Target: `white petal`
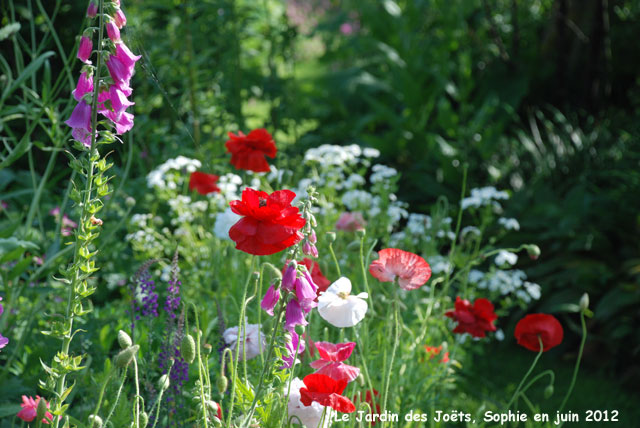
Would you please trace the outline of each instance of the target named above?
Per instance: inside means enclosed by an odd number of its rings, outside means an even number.
[[[322,318],[334,326],[340,328],[353,326],[360,322],[364,317],[368,308],[367,302],[355,296],[349,296],[346,300],[336,296],[333,298],[327,298],[319,302],[318,311]]]
[[[349,279],[345,277],[341,277],[332,284],[330,286],[327,290],[327,293],[334,293],[332,294],[344,293],[349,294],[352,289],[352,285]]]

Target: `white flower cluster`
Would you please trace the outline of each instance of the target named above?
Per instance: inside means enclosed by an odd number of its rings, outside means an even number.
[[[470,283],[476,284],[479,289],[483,289],[503,295],[513,294],[524,303],[528,303],[532,300],[538,300],[541,296],[541,288],[538,284],[526,281],[527,277],[524,271],[516,269],[504,270],[499,269],[484,273],[478,270],[472,269],[469,273],[468,279]]]
[[[183,184],[185,179],[188,175],[201,167],[201,162],[195,159],[191,159],[183,156],[178,156],[177,158],[168,160],[149,173],[147,176],[147,184],[149,188],[167,189],[172,190],[179,189]]]
[[[495,264],[500,267],[507,266],[512,266],[516,264],[518,260],[518,255],[512,252],[501,250],[497,255],[494,260]]]
[[[501,207],[497,200],[505,200],[509,199],[509,194],[505,191],[498,191],[495,187],[489,186],[488,187],[476,188],[471,190],[471,196],[462,199],[461,204],[462,209],[474,208],[478,208],[482,206],[492,205],[499,210]]]
[[[168,204],[170,208],[171,217],[171,225],[176,226],[186,224],[193,222],[197,216],[205,213],[208,209],[208,201],[192,201],[191,197],[183,195],[179,195],[174,198],[168,200]]]
[[[156,220],[152,214],[135,214],[131,217],[130,224],[135,231],[125,236],[125,240],[130,243],[135,251],[145,252],[146,253],[158,257],[162,256],[164,251],[164,247],[159,237],[161,238],[156,231],[153,224]]]
[[[377,149],[367,148],[362,149],[359,145],[355,144],[345,146],[324,144],[316,148],[309,149],[305,154],[304,162],[317,162],[322,166],[332,166],[354,165],[360,161],[360,156],[367,158],[376,158],[381,154]]]
[[[209,199],[211,202],[212,206],[217,208],[217,210],[222,210],[229,206],[229,202],[233,200],[237,200],[241,199],[241,194],[243,181],[241,177],[232,173],[228,173],[220,176],[216,184],[220,191],[218,192],[208,194]]]
[[[502,226],[507,230],[513,230],[517,231],[520,230],[520,225],[517,219],[513,218],[507,218],[501,217],[498,219],[498,223]]]
[[[390,178],[398,176],[398,171],[395,169],[382,164],[377,164],[372,166],[372,173],[370,177],[370,182],[373,184],[379,183],[383,183],[389,180]]]

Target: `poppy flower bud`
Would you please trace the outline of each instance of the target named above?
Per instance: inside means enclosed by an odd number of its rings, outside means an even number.
[[[547,386],[544,391],[544,395],[545,399],[547,399],[551,397],[553,395],[554,391],[554,386],[551,384]]]
[[[581,298],[579,302],[580,311],[583,312],[587,311],[589,307],[589,297],[588,293],[584,293]]]
[[[209,411],[215,414],[217,413],[219,408],[218,404],[211,400],[209,400],[205,402],[205,404]]]
[[[216,382],[217,387],[220,394],[224,394],[226,392],[228,385],[228,380],[225,375],[218,377],[217,381]]]
[[[364,387],[365,385],[365,381],[364,377],[361,372],[356,379],[361,387]]]
[[[215,427],[222,427],[222,424],[220,419],[216,416],[215,416],[212,418],[213,424]]]
[[[331,243],[335,242],[336,238],[336,233],[331,231],[330,232],[326,232],[326,237],[329,242],[330,243]]]
[[[203,346],[203,348],[207,354],[208,356],[212,351],[212,345],[207,343],[206,342]]]
[[[131,362],[139,349],[139,345],[133,345],[123,350],[117,354],[114,361],[116,366],[120,368],[124,368],[128,366]]]
[[[149,419],[148,414],[144,411],[140,413],[139,418],[139,424],[141,428],[145,428],[147,426]]]
[[[363,238],[366,234],[366,229],[362,228],[360,228],[356,230],[356,234],[358,237]]]
[[[122,349],[125,349],[131,346],[132,346],[132,340],[130,336],[124,331],[123,330],[119,330],[117,338],[119,344]]]
[[[170,384],[170,379],[166,373],[159,378],[158,384],[158,388],[161,390],[165,390],[169,388]]]
[[[538,259],[539,255],[540,257],[541,252],[540,248],[537,245],[531,244],[525,246],[526,249],[530,258],[534,260]]]
[[[181,355],[184,360],[189,364],[193,363],[196,355],[196,346],[194,338],[190,334],[186,334],[182,340],[181,349]]]
[[[37,405],[36,412],[36,419],[38,420],[42,420],[45,416],[47,412],[47,403],[44,398],[40,398]]]
[[[92,428],[102,428],[103,424],[103,420],[97,415],[90,415],[88,419],[89,419],[89,427]]]
[[[304,326],[300,325],[296,325],[295,327],[295,331],[299,336],[303,334],[304,334],[305,329]]]
[[[93,18],[97,15],[98,7],[96,3],[97,2],[91,1],[87,9],[87,17],[92,18]]]
[[[295,281],[297,274],[297,264],[295,261],[291,261],[288,266],[283,276],[282,282],[282,286],[285,290],[290,291],[293,289]]]
[[[136,204],[136,200],[132,197],[131,198],[130,196],[125,199],[125,204],[128,208],[132,208]]]
[[[264,263],[263,266],[264,266],[270,271],[271,275],[272,278],[277,279],[282,279],[283,276],[281,271],[274,266],[273,264],[269,263]]]

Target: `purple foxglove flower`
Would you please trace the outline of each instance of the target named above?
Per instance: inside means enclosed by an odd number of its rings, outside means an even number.
[[[83,100],[80,100],[74,109],[69,119],[64,123],[72,128],[76,129],[77,128],[83,129],[90,133],[91,131],[91,107],[88,103]]]
[[[308,282],[305,277],[300,277],[302,278],[297,278],[295,282],[295,286],[296,296],[299,302],[302,302],[306,300],[314,301],[316,297],[316,293],[312,286]]]
[[[91,1],[88,7],[87,12],[87,17],[92,18],[93,18],[97,15],[98,9],[98,4],[93,1]]]
[[[301,325],[305,326],[309,323],[304,319],[304,314],[297,300],[291,299],[287,305],[285,315],[285,328],[292,332],[296,325]]]
[[[313,289],[315,293],[317,293],[318,287],[313,280],[308,270],[306,268],[303,273],[304,277],[311,286]]]
[[[127,21],[126,17],[122,11],[121,9],[117,9],[114,16],[115,23],[119,29],[123,28],[126,25]]]
[[[317,247],[315,245],[311,244],[311,255],[315,258],[317,258],[319,254],[318,253]]]
[[[92,93],[94,88],[93,83],[93,79],[87,75],[85,71],[83,71],[80,76],[78,80],[76,88],[72,92],[72,94],[77,101],[81,101],[83,96],[88,93]]]
[[[142,57],[139,55],[134,55],[127,46],[123,43],[116,44],[116,55],[124,65],[132,69],[137,61]]]
[[[116,129],[116,134],[120,135],[125,133],[133,128],[134,123],[133,121],[134,115],[126,112],[123,112],[119,119],[114,122]]]
[[[116,26],[115,22],[111,21],[106,24],[107,33],[112,42],[117,43],[121,41],[119,28]]]
[[[0,349],[4,348],[9,342],[9,339],[4,337],[0,334]]]
[[[305,240],[303,246],[303,254],[308,256],[312,255],[311,244],[308,240]]]
[[[125,86],[129,86],[130,79],[133,73],[133,67],[126,66],[118,56],[111,55],[106,61],[106,65],[113,80],[118,85],[124,84]]]
[[[283,356],[284,364],[278,369],[284,369],[293,367],[294,358],[296,354],[296,349],[299,356],[304,352],[305,348],[305,344],[304,340],[301,340],[298,334],[293,331],[289,333],[291,334],[291,339],[287,341],[286,345],[287,355]]]
[[[267,291],[261,303],[261,308],[271,316],[275,316],[273,311],[280,297],[280,290],[275,288],[272,284]]]
[[[86,147],[90,147],[91,145],[91,136],[90,132],[83,128],[74,128],[72,132],[72,136],[75,140],[80,142],[86,146]],[[63,236],[65,231],[63,229]],[[69,235],[64,235],[67,236]]]
[[[83,62],[87,64],[91,64],[91,61],[88,60],[91,55],[92,49],[92,40],[86,36],[82,36],[77,54],[77,58]]]
[[[130,106],[136,104],[128,100],[122,91],[116,86],[112,85],[109,89],[109,98],[111,102],[111,106],[115,113],[115,117],[116,121],[120,121],[122,113]]]
[[[316,302],[314,297],[314,299],[307,299],[299,301],[300,306],[304,313],[307,314],[314,308],[318,306],[318,302]]]
[[[283,276],[282,283],[282,287],[287,291],[292,291],[294,287],[297,273],[297,268],[296,270],[297,265],[295,261],[292,261],[288,266]]]
[[[317,237],[315,231],[316,230],[312,230],[310,235],[309,236],[309,240],[312,244],[316,244],[317,240]]]

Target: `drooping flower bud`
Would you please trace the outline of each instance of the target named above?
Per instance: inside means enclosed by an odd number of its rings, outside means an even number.
[[[182,358],[189,364],[193,363],[196,355],[196,346],[194,338],[189,334],[185,334],[184,338],[183,338],[180,350]]]
[[[145,428],[148,424],[149,418],[148,414],[146,412],[142,411],[139,415],[139,424],[141,428]]]
[[[228,386],[228,379],[223,375],[219,377],[218,377],[216,381],[216,386],[217,384],[218,392],[223,395],[226,391]]]
[[[309,240],[312,244],[316,244],[317,240],[317,236],[316,235],[315,230],[312,230],[309,236]]]
[[[261,308],[271,316],[275,315],[273,311],[276,305],[280,298],[280,290],[275,288],[273,284],[272,284],[267,291],[261,303]]]
[[[82,36],[77,54],[77,58],[83,62],[87,64],[91,64],[91,61],[88,60],[91,55],[92,49],[92,40],[86,36]]]
[[[554,386],[551,384],[547,386],[544,391],[544,395],[545,399],[547,399],[551,397],[553,395],[554,391]]]
[[[169,388],[170,384],[170,379],[168,375],[166,374],[164,374],[159,378],[158,383],[158,388],[161,390],[166,390]]]
[[[94,18],[97,14],[98,10],[98,6],[96,2],[92,1],[91,1],[87,9],[87,17],[92,18]]]
[[[119,43],[121,40],[120,32],[118,28],[115,23],[115,22],[111,21],[106,24],[107,33],[112,42],[117,43]]]
[[[312,254],[312,248],[311,250],[312,244],[307,240],[305,240],[303,244],[303,253],[304,255],[311,256]]]
[[[356,230],[356,234],[358,237],[363,238],[366,234],[366,229],[362,228],[360,228]]]
[[[336,233],[332,231],[328,231],[330,232],[326,232],[326,236],[329,243],[331,243],[335,242],[336,238]]]
[[[526,249],[530,258],[534,260],[538,259],[539,255],[540,257],[541,252],[540,248],[537,245],[531,244],[525,246]]]
[[[117,9],[115,13],[113,18],[114,18],[115,23],[119,29],[121,29],[126,25],[127,21],[126,17],[122,11],[121,9]]]
[[[102,428],[103,424],[103,421],[101,417],[97,415],[90,415],[89,418],[89,427],[92,428]]]
[[[139,345],[133,345],[117,354],[114,362],[116,366],[120,368],[124,368],[128,366],[131,362],[139,349]]]
[[[304,334],[305,328],[305,327],[301,325],[297,325],[295,328],[295,332],[300,336]]]
[[[295,261],[291,261],[288,266],[283,276],[282,282],[282,286],[285,290],[289,291],[293,290],[294,284],[296,278],[297,272],[297,264]]]
[[[117,337],[118,341],[119,344],[122,349],[125,349],[131,346],[132,346],[132,340],[130,336],[124,331],[123,330],[119,330]]]
[[[587,311],[589,307],[589,297],[588,293],[584,293],[581,298],[579,302],[580,311],[583,312]]]

